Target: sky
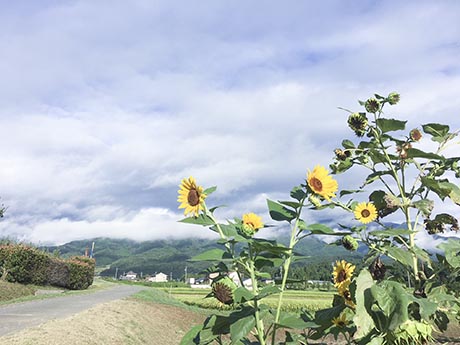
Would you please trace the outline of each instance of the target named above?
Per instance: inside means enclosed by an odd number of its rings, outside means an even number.
[[[208,200],[208,205],[228,205],[215,214],[222,220],[250,212],[258,213],[268,222],[266,199],[286,199],[292,187],[304,182],[308,170],[319,164],[327,166],[332,162],[334,150],[344,138],[357,140],[345,124],[348,114],[337,107],[360,111],[357,99],[364,100],[376,93],[386,95],[394,90],[401,94],[401,102],[389,110],[389,116],[407,119],[409,128],[430,122],[447,122],[453,130],[460,128],[460,24],[460,1],[265,1],[105,1],[10,1],[0,0],[0,148],[0,201],[7,209],[0,226],[0,236],[41,244],[61,244],[73,240],[97,237],[129,238],[139,240],[210,236],[209,230],[176,222],[184,215],[177,208],[177,192],[181,179],[194,175],[199,185],[219,187]],[[341,189],[355,188],[364,176],[358,172],[336,176]],[[309,212],[304,217],[307,222],[320,221],[323,214]],[[458,216],[458,206],[446,205],[448,209]]]

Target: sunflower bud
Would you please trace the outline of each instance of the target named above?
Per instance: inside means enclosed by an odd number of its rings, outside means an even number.
[[[386,268],[384,264],[381,260],[379,255],[379,257],[374,260],[369,267],[369,270],[373,279],[379,281],[383,280],[384,277],[386,272]]]
[[[319,198],[312,194],[309,195],[309,200],[312,204],[313,205],[316,207],[321,207],[321,202]]]
[[[342,243],[343,247],[350,251],[356,251],[358,247],[358,243],[356,239],[349,235],[345,235],[342,239]]]
[[[214,297],[222,303],[228,305],[232,304],[234,301],[234,292],[237,287],[233,280],[227,276],[213,282],[212,285],[212,292]]]
[[[344,161],[351,156],[351,152],[350,151],[346,149],[344,150],[338,148],[334,150],[335,155],[338,160]]]
[[[392,92],[388,95],[387,100],[390,105],[394,105],[398,103],[400,100],[400,94],[399,94],[395,92]]]
[[[405,143],[401,145],[398,145],[396,148],[396,149],[399,154],[400,158],[403,159],[403,160],[408,158],[408,150],[412,148],[412,145],[409,143]]]
[[[358,137],[362,137],[366,132],[368,122],[367,118],[364,113],[354,113],[349,116],[348,121],[347,121],[349,126],[355,133]]]
[[[376,98],[369,98],[365,103],[365,108],[367,112],[372,113],[377,113],[380,109],[381,104],[380,103]]]
[[[392,194],[385,194],[384,199],[387,208],[393,208],[401,206],[401,202],[399,198]]]
[[[415,128],[410,131],[410,139],[417,142],[421,140],[422,136],[422,134],[419,130]]]

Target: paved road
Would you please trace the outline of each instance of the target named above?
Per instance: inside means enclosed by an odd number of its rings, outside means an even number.
[[[26,328],[35,326],[52,319],[64,318],[90,308],[97,304],[111,301],[123,298],[131,295],[143,289],[142,287],[127,285],[117,285],[114,287],[92,293],[85,294],[64,296],[3,306],[0,306],[0,336],[14,333]]]

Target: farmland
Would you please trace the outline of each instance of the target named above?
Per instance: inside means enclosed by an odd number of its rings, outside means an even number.
[[[314,290],[287,290],[283,297],[283,309],[286,311],[290,311],[295,312],[304,309],[311,311],[315,311],[321,309],[331,306],[334,292]],[[163,290],[172,297],[188,305],[209,309],[229,309],[230,307],[223,305],[214,298],[205,298],[212,291],[209,289],[177,288],[164,288]],[[276,308],[278,300],[278,295],[271,295],[263,302],[272,308]]]

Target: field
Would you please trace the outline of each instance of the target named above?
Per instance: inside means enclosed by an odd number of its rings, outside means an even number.
[[[313,290],[288,290],[284,293],[283,300],[283,310],[295,312],[304,309],[311,311],[314,311],[325,308],[330,307],[333,299],[333,292]],[[201,308],[214,309],[229,309],[229,307],[223,305],[214,298],[205,298],[212,291],[209,289],[177,288],[163,288],[164,291],[174,298],[188,305],[196,306]],[[272,308],[276,308],[278,301],[278,295],[272,295],[263,300],[265,304]]]

